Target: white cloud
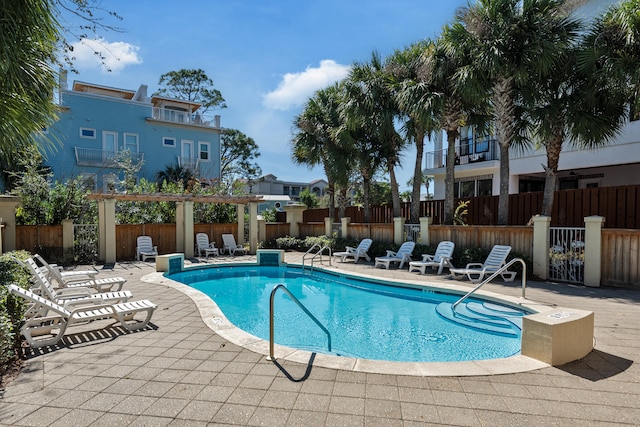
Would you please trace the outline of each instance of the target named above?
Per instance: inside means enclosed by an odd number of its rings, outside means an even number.
[[[268,93],[263,96],[263,105],[270,109],[285,110],[302,105],[314,92],[330,85],[346,77],[351,66],[341,65],[332,60],[322,60],[318,68],[308,67],[304,72],[285,74],[277,88],[273,91]]]
[[[84,38],[72,44],[74,50],[71,54],[74,58],[74,65],[79,69],[94,69],[99,68],[104,72],[110,72],[117,73],[129,65],[142,63],[142,59],[138,55],[139,47],[123,42],[109,42],[103,38],[93,39]]]

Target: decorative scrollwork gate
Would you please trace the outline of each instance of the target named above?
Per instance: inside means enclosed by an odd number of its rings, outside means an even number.
[[[584,266],[585,228],[561,227],[550,227],[549,274],[549,279],[552,280],[575,283],[584,283]]]

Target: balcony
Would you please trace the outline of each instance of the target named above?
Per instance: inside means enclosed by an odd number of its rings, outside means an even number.
[[[76,164],[79,166],[87,166],[109,168],[119,169],[121,167],[119,154],[124,154],[124,152],[104,151],[104,150],[75,146]],[[130,154],[132,162],[137,163],[142,162],[143,158],[143,153],[135,153]]]
[[[200,166],[198,158],[185,157],[177,156],[178,166],[182,168],[193,172],[194,174],[199,175],[200,171]]]
[[[219,120],[219,116],[215,116],[214,121],[207,121],[198,113],[191,113],[187,111],[171,109],[159,107],[153,107],[153,119],[167,122],[212,127],[220,127]]]
[[[456,154],[456,165],[463,165],[482,162],[499,160],[499,151],[496,139],[483,139],[485,140],[473,141],[462,140],[460,144],[455,147]],[[425,153],[425,159],[426,169],[436,169],[445,167],[448,149],[443,149]]]

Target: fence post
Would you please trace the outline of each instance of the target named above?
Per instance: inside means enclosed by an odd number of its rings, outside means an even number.
[[[405,220],[404,217],[395,217],[394,219],[393,217],[394,223],[394,243],[398,245],[402,245],[404,238],[404,224]]]
[[[349,217],[345,217],[341,218],[341,237],[346,239],[347,237],[348,239],[348,225],[350,222],[351,218]]]
[[[433,219],[430,217],[419,217],[420,225],[419,243],[427,246],[430,244],[429,231],[429,226],[433,223]]]
[[[183,201],[176,203],[176,251],[179,253],[184,253],[185,257],[189,258],[194,256],[194,238],[193,215],[193,211],[194,201]]]
[[[600,216],[595,215],[584,218],[585,226],[584,270],[584,282],[585,286],[595,287],[599,287],[601,283],[601,269],[602,235],[601,231],[605,218]]]
[[[326,217],[324,218],[325,230],[325,236],[330,237],[332,236],[333,223],[332,218],[328,217]]]
[[[533,225],[534,229],[533,234],[533,247],[532,251],[533,255],[533,275],[543,280],[547,280],[549,271],[549,250],[550,246],[549,239],[549,231],[551,218],[547,216],[536,216],[533,220]]]
[[[287,214],[287,221],[290,225],[290,236],[298,238],[300,233],[299,229],[299,225],[303,220],[303,212],[307,209],[306,205],[302,204],[292,204],[284,206],[284,208]]]
[[[0,238],[3,239],[3,244],[0,244],[0,253],[12,251],[16,249],[16,225],[15,212],[21,202],[21,198],[16,196],[12,196],[0,195],[0,216],[2,225],[0,233]]]
[[[69,219],[62,220],[62,238],[63,260],[66,262],[73,260],[74,246],[74,226],[73,221]]]
[[[104,199],[102,200],[98,200],[99,220],[99,238],[100,258],[107,264],[116,262],[116,228],[115,213],[116,199]]]

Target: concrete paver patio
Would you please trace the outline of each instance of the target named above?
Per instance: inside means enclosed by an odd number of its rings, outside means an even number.
[[[117,263],[113,269],[101,270],[101,276],[123,276],[129,279],[125,287],[133,292],[136,299],[148,298],[159,305],[152,320],[153,327],[130,334],[109,320],[72,328],[59,346],[28,352],[24,371],[0,393],[0,425],[76,426],[93,425],[232,425],[303,426],[460,425],[640,425],[640,303],[640,291],[584,287],[562,284],[528,282],[527,299],[543,303],[594,311],[596,347],[585,359],[559,367],[548,367],[521,373],[479,376],[418,376],[356,372],[282,360],[276,365],[261,355],[225,340],[206,326],[192,298],[170,286],[148,282],[145,277],[155,272],[155,263]],[[449,280],[402,271],[374,269],[371,263],[335,263],[333,268],[376,276],[446,284]],[[499,282],[488,285],[488,291],[516,297],[520,295],[518,281],[511,284]],[[222,262],[255,260],[255,256],[213,258],[206,262]],[[299,263],[300,254],[286,253],[286,262]]]

